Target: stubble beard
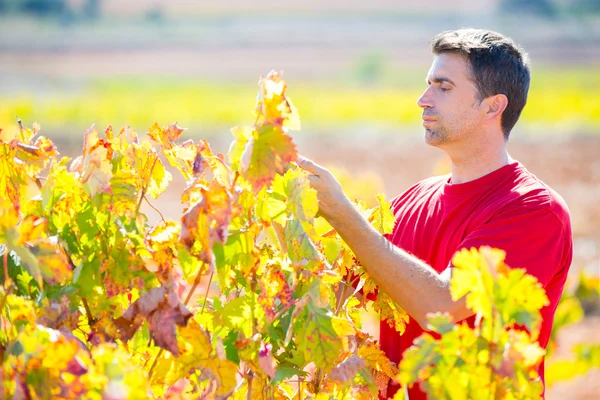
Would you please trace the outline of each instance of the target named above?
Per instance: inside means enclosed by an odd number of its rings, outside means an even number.
[[[429,145],[434,147],[438,147],[442,145],[447,143],[449,140],[446,130],[442,127],[434,129],[425,129],[424,138],[425,142]]]

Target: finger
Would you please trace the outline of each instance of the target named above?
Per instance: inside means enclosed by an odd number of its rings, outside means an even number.
[[[322,180],[321,179],[318,175],[314,175],[314,174],[312,175],[308,175],[307,178],[311,186],[312,187],[314,188],[318,181]]]
[[[324,168],[317,164],[313,161],[307,158],[300,155],[298,157],[298,166],[307,171],[317,176],[322,174],[323,169]]]

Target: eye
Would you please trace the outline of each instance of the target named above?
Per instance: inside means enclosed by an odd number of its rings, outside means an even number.
[[[446,92],[452,90],[448,87],[445,87],[441,86],[440,89],[442,92]]]

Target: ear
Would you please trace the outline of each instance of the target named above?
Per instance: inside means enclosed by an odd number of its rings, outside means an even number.
[[[501,116],[508,104],[508,100],[505,94],[499,94],[497,95],[491,96],[485,99],[487,105],[487,109],[485,113],[485,123],[487,124],[492,122],[496,120],[500,121]]]

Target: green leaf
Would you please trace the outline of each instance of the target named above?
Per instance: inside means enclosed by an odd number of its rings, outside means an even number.
[[[288,255],[293,262],[301,262],[304,260],[311,261],[316,260],[320,257],[318,251],[314,244],[307,234],[303,225],[298,219],[292,219],[287,221],[285,228],[285,236],[288,249]]]
[[[399,366],[400,371],[399,376],[400,382],[404,385],[408,385],[417,382],[422,374],[432,365],[436,363],[440,356],[436,352],[437,348],[437,344],[435,340],[431,335],[424,333],[414,341],[414,346],[405,351]]]
[[[342,348],[342,341],[335,330],[333,323],[333,316],[330,310],[317,307],[310,301],[303,312],[303,318],[298,319],[294,327],[296,332],[296,336],[300,339],[298,345],[298,350],[302,352],[305,358],[314,362],[317,367],[322,368],[328,371],[336,364],[339,354]]]
[[[428,317],[427,324],[427,329],[443,335],[453,330],[454,324],[449,314],[436,313]]]
[[[282,199],[277,196],[270,194],[265,191],[261,191],[261,194],[258,195],[258,200],[256,209],[257,213],[261,220],[268,223],[273,222],[277,222],[284,227],[287,219],[287,205],[284,198]]]
[[[275,372],[275,376],[271,382],[274,385],[284,381],[284,380],[289,379],[295,376],[304,377],[308,375],[308,373],[292,365],[282,365],[280,364],[277,368]]]
[[[86,297],[90,296],[93,292],[94,287],[100,284],[100,279],[99,272],[100,262],[98,258],[92,255],[90,258],[84,258],[81,263],[74,269],[73,282],[74,286],[79,289],[81,296]]]
[[[312,222],[318,211],[317,191],[311,188],[305,172],[298,168],[289,169],[284,175],[277,175],[274,180],[272,186],[273,192],[277,193],[283,196],[287,199],[287,206],[297,220]]]
[[[249,294],[249,295],[237,298],[230,301],[225,304],[222,309],[215,311],[215,324],[220,326],[228,330],[236,329],[241,331],[246,338],[252,337],[253,333],[253,318],[256,319],[258,327],[264,326],[264,312],[255,297]]]
[[[527,274],[524,269],[509,269],[502,271],[497,278],[495,291],[493,300],[495,307],[499,310],[504,324],[508,326],[515,324],[523,325],[536,336],[539,330],[541,321],[540,309],[549,304],[549,302],[544,290],[535,277]]]

